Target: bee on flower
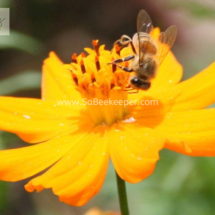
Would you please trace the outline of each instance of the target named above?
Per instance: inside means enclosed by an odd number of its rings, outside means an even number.
[[[145,10],[141,10],[138,15],[137,20],[137,33],[135,33],[132,39],[126,35],[124,35],[118,40],[114,44],[119,53],[120,49],[130,44],[133,54],[129,55],[124,58],[120,58],[113,61],[112,64],[114,64],[118,67],[127,72],[136,72],[130,79],[130,86],[137,89],[148,90],[151,84],[151,79],[155,78],[158,68],[161,64],[165,58],[172,46],[176,38],[177,32],[177,26],[170,26],[165,32],[161,32],[156,39],[151,36],[154,30],[154,28],[151,19],[148,14]],[[124,62],[128,62],[126,61],[130,61],[129,66],[125,67],[118,64]]]
[[[139,30],[133,39],[122,37],[115,45],[114,51],[106,50],[104,45],[99,46],[98,40],[93,40],[93,48],[84,48],[87,54],[73,55],[71,64],[64,64],[53,51],[44,62],[42,69],[42,80],[41,99],[29,98],[21,98],[0,96],[0,129],[16,134],[30,146],[0,151],[0,180],[15,182],[31,177],[30,181],[25,185],[25,189],[30,192],[51,189],[55,195],[59,196],[59,200],[70,205],[79,206],[83,205],[99,192],[103,184],[110,159],[111,159],[119,179],[132,183],[140,182],[152,174],[159,159],[159,153],[163,148],[191,156],[215,156],[215,108],[205,108],[215,102],[215,63],[188,80],[180,82],[182,75],[182,67],[170,50],[176,36],[176,28],[172,27],[162,34],[158,28],[154,28],[153,32]],[[120,105],[119,101],[116,105],[82,105],[83,101],[89,101],[95,98],[104,102],[108,100],[129,101],[134,99],[138,102],[134,105]],[[162,35],[168,39],[160,40],[168,50],[161,58],[157,58],[157,44],[153,42]],[[125,90],[129,83],[135,88],[142,88],[138,93],[130,94]],[[150,19],[145,12],[140,12],[138,26],[142,26],[144,20]],[[156,105],[140,105],[143,99],[159,101]],[[57,101],[72,100],[78,101],[77,105],[63,105]],[[134,71],[134,76],[130,76],[126,69]],[[161,59],[162,64],[157,65],[157,59]],[[116,49],[116,45],[120,45],[120,49]],[[151,20],[145,22],[151,25]]]

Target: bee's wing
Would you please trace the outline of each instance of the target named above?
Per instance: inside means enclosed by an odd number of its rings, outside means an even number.
[[[143,61],[143,57],[146,50],[145,50],[147,46],[143,46],[143,44],[141,43],[145,42],[145,39],[142,39],[147,37],[142,33],[145,33],[150,34],[151,30],[152,32],[154,28],[150,17],[146,11],[145,10],[141,10],[138,14],[137,21],[137,32],[138,42],[139,58],[139,62],[142,61]]]
[[[161,64],[168,53],[172,46],[175,41],[177,34],[177,28],[174,24],[173,26],[170,26],[165,32],[161,32],[158,37],[157,40],[158,50],[158,54],[159,64]]]
[[[138,34],[140,32],[144,32],[149,34],[154,28],[152,24],[151,18],[150,17],[146,11],[145,10],[141,10],[138,15],[137,20],[137,30]]]

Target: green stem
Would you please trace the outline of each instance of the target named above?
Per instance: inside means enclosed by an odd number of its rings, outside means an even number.
[[[128,205],[127,198],[126,190],[125,181],[120,178],[116,172],[117,184],[118,192],[120,207],[121,211],[121,215],[129,215]]]

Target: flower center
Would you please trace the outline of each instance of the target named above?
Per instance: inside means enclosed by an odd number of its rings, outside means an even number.
[[[84,50],[88,53],[87,57],[84,53],[78,56],[75,53],[72,57],[73,62],[66,66],[72,73],[72,77],[75,83],[77,90],[81,93],[83,100],[95,123],[95,124],[99,124],[104,123],[110,125],[117,121],[121,120],[126,116],[128,112],[127,95],[126,89],[129,83],[130,74],[116,67],[116,65],[110,64],[115,58],[120,58],[119,54],[115,51],[110,52],[104,49],[104,45],[98,47],[98,40],[94,40],[93,42],[94,49],[86,48]]]

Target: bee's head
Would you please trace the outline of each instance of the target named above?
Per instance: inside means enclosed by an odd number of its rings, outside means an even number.
[[[148,80],[142,80],[137,77],[132,77],[130,81],[131,85],[135,88],[144,90],[148,90],[150,88],[151,84]]]

